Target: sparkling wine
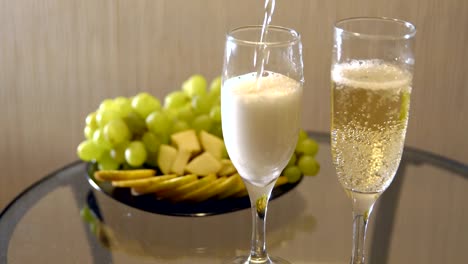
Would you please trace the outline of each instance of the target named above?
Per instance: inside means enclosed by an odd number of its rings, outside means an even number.
[[[365,60],[335,65],[332,71],[332,123],[331,132],[332,154],[339,181],[345,189],[355,192],[366,193],[379,193],[384,191],[391,183],[399,165],[402,153],[407,124],[411,90],[412,75],[406,70],[391,64],[385,63],[375,60]]]
[[[300,126],[300,119],[302,88],[302,83],[281,74],[265,71],[259,83],[254,72],[228,79],[223,83],[222,104],[222,119],[227,121],[222,123],[225,142],[230,158],[242,177],[257,185],[264,185],[277,178],[288,162],[294,150]]]

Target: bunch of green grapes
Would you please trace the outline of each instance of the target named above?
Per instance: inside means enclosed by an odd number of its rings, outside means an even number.
[[[85,140],[78,145],[77,152],[79,158],[84,161],[96,161],[100,170],[106,170],[139,168],[147,165],[155,167],[160,144],[169,144],[170,135],[187,129],[204,130],[223,139],[220,102],[221,82],[221,77],[213,79],[209,86],[206,79],[200,75],[194,75],[184,82],[181,89],[170,93],[164,98],[163,103],[157,98],[147,93],[140,93],[131,98],[121,97],[103,100],[95,112],[90,113],[86,118],[86,125],[84,129]],[[289,182],[296,182],[304,175],[316,175],[319,170],[319,163],[314,159],[318,149],[318,143],[309,137],[306,133],[301,129],[296,149],[282,175],[287,176]]]
[[[222,138],[220,101],[221,77],[215,78],[208,87],[206,79],[200,75],[193,75],[183,83],[182,88],[167,95],[162,103],[159,99],[147,93],[140,93],[131,98],[121,97],[103,100],[95,112],[90,113],[86,118],[86,125],[84,129],[85,140],[78,145],[77,152],[79,158],[84,161],[96,161],[100,170],[106,170],[138,168],[147,165],[155,167],[160,144],[169,144],[170,135],[187,129],[204,130]]]
[[[296,182],[300,179],[302,175],[313,176],[317,175],[320,169],[320,165],[315,158],[318,151],[319,147],[318,143],[307,135],[307,133],[302,129],[299,134],[298,142],[296,146],[295,151],[292,156],[288,164],[284,170],[283,169],[282,175],[287,176],[288,182],[292,183]]]

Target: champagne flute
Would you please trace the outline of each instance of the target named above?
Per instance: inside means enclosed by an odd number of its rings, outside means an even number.
[[[294,151],[297,141],[301,122],[300,118],[303,76],[302,48],[299,34],[294,30],[277,26],[269,26],[265,37],[259,42],[262,31],[262,26],[245,26],[234,30],[227,34],[222,81],[221,101],[222,123],[223,135],[229,156],[242,178],[248,191],[251,204],[253,223],[251,242],[251,251],[249,256],[238,257],[230,263],[289,263],[279,258],[269,257],[266,249],[265,230],[268,201],[275,183],[281,172],[286,166]]]
[[[353,207],[353,247],[351,264],[364,263],[365,257],[365,239],[367,224],[375,202],[391,183],[395,175],[401,159],[407,125],[412,82],[414,60],[412,47],[416,30],[412,24],[401,20],[386,18],[351,18],[336,22],[334,30],[334,43],[331,74],[332,86],[332,107],[331,140],[333,160],[339,181],[352,201]]]

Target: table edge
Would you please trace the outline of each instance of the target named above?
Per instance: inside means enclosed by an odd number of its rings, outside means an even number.
[[[81,163],[83,163],[84,162],[80,160],[76,160],[66,165],[49,173],[45,176],[35,182],[27,187],[13,198],[0,212],[0,221],[2,218],[13,205],[20,199],[29,192],[36,188],[36,187],[49,180],[53,178],[59,173],[77,165]]]

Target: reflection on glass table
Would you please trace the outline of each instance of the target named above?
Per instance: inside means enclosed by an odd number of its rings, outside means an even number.
[[[248,253],[250,232],[250,211],[246,209],[219,215],[199,217],[180,217],[149,213],[117,202],[108,196],[91,188],[86,178],[86,163],[76,162],[51,174],[22,193],[0,214],[0,263],[215,263],[220,263],[227,258]],[[468,259],[468,203],[468,166],[430,153],[406,147],[396,179],[377,203],[373,218],[369,224],[369,240],[368,257],[369,263],[389,264],[394,263],[465,263]],[[328,134],[311,133],[312,137],[320,141],[320,150],[317,158],[321,165],[321,172],[315,177],[305,177],[297,187],[270,202],[270,220],[268,224],[268,247],[272,254],[281,256],[293,263],[349,263],[352,227],[349,220],[351,212],[349,201],[336,179],[331,159]]]

